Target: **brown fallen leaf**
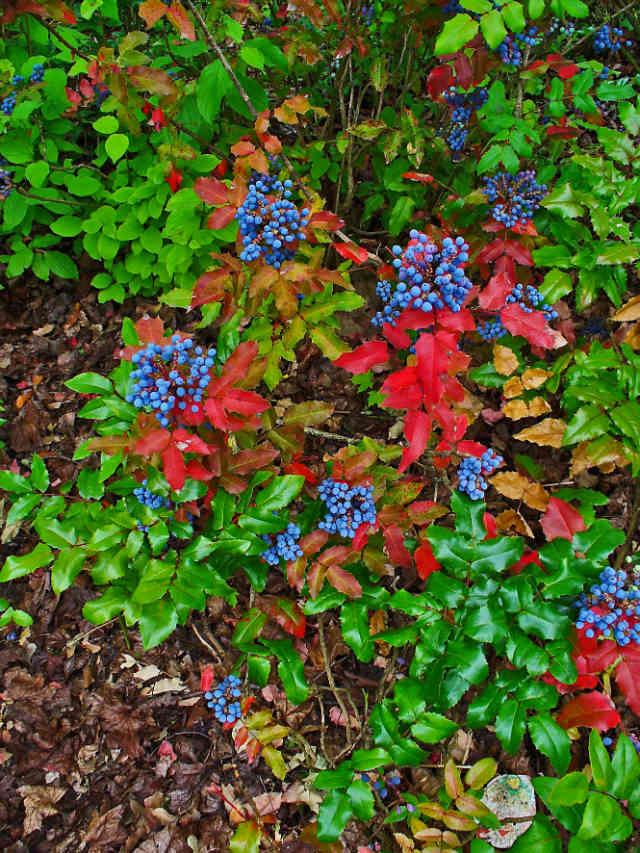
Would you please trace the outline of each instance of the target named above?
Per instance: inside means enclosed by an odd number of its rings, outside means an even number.
[[[635,323],[629,330],[626,334],[624,341],[624,343],[628,344],[632,349],[636,350],[640,350],[640,323]]]
[[[505,398],[510,399],[518,396],[523,392],[524,388],[520,377],[515,376],[506,381],[502,390]]]
[[[514,373],[519,364],[518,356],[509,348],[498,344],[494,344],[493,351],[493,363],[498,373],[505,376],[509,376]]]
[[[525,389],[530,390],[540,387],[551,375],[550,372],[540,368],[531,368],[524,371],[521,378],[522,379],[522,383]]]
[[[640,295],[634,297],[626,303],[613,315],[612,320],[619,322],[640,320]]]
[[[82,839],[84,844],[99,849],[106,847],[116,847],[126,841],[127,833],[121,824],[121,820],[124,809],[124,805],[119,805],[100,815],[97,811],[93,814],[86,834]]]
[[[68,789],[54,786],[36,786],[24,785],[17,789],[23,800],[25,810],[24,825],[24,836],[28,836],[33,832],[41,829],[44,818],[57,814],[57,809],[55,805],[65,794]]]
[[[511,400],[503,405],[502,410],[503,414],[508,418],[512,420],[519,420],[529,416],[529,409],[527,403],[521,399],[514,400]]]
[[[609,473],[617,467],[625,467],[630,463],[624,454],[622,444],[608,435],[592,441],[581,442],[573,451],[570,471],[570,475],[574,477],[591,467],[599,467],[603,473]]]
[[[566,428],[566,423],[560,419],[548,418],[540,422],[517,433],[514,437],[519,440],[525,440],[543,446],[551,446],[559,449],[562,445],[562,441]]]
[[[519,534],[532,538],[534,535],[529,525],[519,512],[512,509],[504,511],[495,517],[496,524],[500,533],[507,533],[513,531]]]
[[[546,509],[549,499],[549,495],[541,485],[530,480],[515,472],[500,472],[489,479],[492,486],[501,494],[514,500],[522,500],[531,508],[542,511]]]
[[[545,398],[538,396],[529,401],[528,405],[530,417],[538,417],[551,411],[551,407]]]

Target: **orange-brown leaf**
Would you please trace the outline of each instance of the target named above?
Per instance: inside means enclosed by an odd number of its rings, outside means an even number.
[[[566,428],[566,423],[560,419],[550,418],[546,419],[517,433],[514,437],[519,440],[525,440],[543,446],[551,446],[559,449],[562,445],[562,441]]]
[[[514,373],[517,368],[519,363],[518,358],[514,352],[509,348],[498,344],[494,344],[493,353],[493,363],[498,373],[505,376],[509,376]]]

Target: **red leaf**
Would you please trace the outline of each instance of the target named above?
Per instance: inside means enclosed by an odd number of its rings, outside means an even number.
[[[440,571],[441,567],[434,555],[429,542],[424,542],[415,550],[415,557],[416,569],[420,578],[425,581],[433,572]]]
[[[420,381],[422,385],[425,400],[434,405],[442,396],[442,384],[439,375],[445,373],[448,365],[442,349],[438,344],[435,336],[431,334],[422,334],[415,345],[416,352],[418,359],[418,369]]]
[[[485,539],[490,539],[495,538],[499,535],[498,533],[497,524],[493,515],[488,512],[484,512],[483,517],[483,523],[485,527],[486,533]]]
[[[231,206],[219,207],[211,213],[207,220],[207,227],[212,230],[218,230],[223,228],[231,222],[233,221],[236,215],[236,208]]]
[[[190,41],[195,41],[195,31],[194,26],[187,14],[186,11],[180,2],[173,2],[167,12],[167,17],[171,22],[182,37]]]
[[[357,529],[354,537],[352,541],[352,547],[354,551],[361,551],[362,549],[367,543],[369,533],[372,529],[371,525],[367,523],[362,523]]]
[[[148,29],[160,20],[168,10],[166,4],[160,0],[145,0],[145,2],[141,3],[138,9],[138,13],[143,19]]]
[[[321,229],[331,231],[339,230],[344,224],[344,220],[340,219],[337,215],[329,211],[319,211],[310,216],[308,227],[320,228]]]
[[[326,579],[335,589],[351,598],[359,598],[362,594],[362,587],[355,577],[349,572],[337,565],[330,565],[327,570],[325,575]]]
[[[402,177],[410,180],[429,184],[434,183],[436,179],[432,175],[424,173],[413,172],[402,173]]]
[[[219,395],[229,386],[236,383],[245,378],[250,367],[258,354],[258,344],[254,341],[247,341],[239,344],[231,355],[224,364],[221,376],[214,380],[210,385],[208,389],[209,393],[209,397],[214,397]]]
[[[299,546],[303,552],[304,556],[307,557],[318,552],[328,541],[329,535],[325,530],[316,529],[299,540]]]
[[[569,729],[579,726],[594,728],[601,733],[620,724],[621,719],[610,697],[597,691],[580,694],[564,706],[556,718],[559,725],[565,729]]]
[[[388,359],[388,350],[385,341],[371,341],[363,344],[350,353],[345,353],[335,360],[334,364],[348,371],[353,374],[361,374],[367,372],[372,366],[385,363]]]
[[[317,476],[305,465],[294,460],[294,461],[284,466],[283,471],[286,474],[292,474],[304,476],[306,482],[311,485],[315,485],[319,482]]]
[[[423,454],[430,436],[431,428],[431,419],[421,410],[408,411],[405,420],[405,435],[409,443],[409,447],[403,449],[403,454],[398,469],[400,473],[404,472],[407,468]]]
[[[538,233],[532,220],[527,220],[525,223],[519,222],[512,226],[510,230],[517,234],[531,236],[538,236]]]
[[[637,656],[637,649],[634,653],[630,647],[625,647],[621,652],[623,657],[623,661],[619,663],[615,671],[615,678],[618,686],[625,697],[627,704],[636,715],[640,715],[640,660]]]
[[[467,56],[464,52],[460,51],[456,55],[454,61],[454,67],[456,74],[457,83],[465,90],[471,86],[473,80],[471,64]]]
[[[174,164],[170,173],[165,179],[170,186],[172,193],[176,193],[180,187],[182,182],[183,176],[182,171],[176,169]]]
[[[287,599],[278,598],[266,601],[266,612],[288,633],[296,637],[301,638],[304,636],[306,628],[306,618],[297,603],[291,601]]]
[[[160,344],[167,343],[164,339],[164,326],[160,317],[144,317],[136,323],[135,326],[139,339],[142,344],[151,343]]]
[[[411,567],[413,562],[411,555],[404,545],[402,530],[395,525],[390,525],[384,529],[384,535],[387,552],[392,563],[397,567]]]
[[[501,310],[506,305],[506,297],[510,294],[513,289],[513,285],[507,276],[502,273],[498,273],[491,278],[488,284],[479,295],[478,299],[478,303],[483,310],[495,312]]]
[[[224,285],[230,278],[227,270],[221,269],[217,269],[206,272],[200,276],[195,285],[190,306],[192,309],[214,301],[222,301],[224,297]]]
[[[520,574],[526,566],[531,563],[534,563],[542,569],[542,564],[539,558],[538,551],[534,550],[523,556],[515,563],[509,567],[510,574],[515,575]]]
[[[404,349],[411,346],[411,340],[407,334],[396,326],[393,326],[388,323],[384,323],[382,329],[384,337],[397,349]]]
[[[214,473],[205,468],[199,461],[194,459],[189,461],[186,466],[186,475],[192,479],[199,481],[206,482],[214,477]]]
[[[214,677],[214,673],[212,668],[209,664],[203,671],[201,677],[201,686],[200,688],[203,693],[209,691],[213,683]]]
[[[336,251],[343,257],[352,260],[359,265],[365,262],[368,256],[367,250],[362,247],[357,246],[354,242],[350,242],[348,243],[334,243],[332,244]]]
[[[495,260],[505,252],[505,241],[502,239],[496,239],[487,245],[479,254],[476,259],[476,263],[490,263]]]
[[[134,452],[142,456],[147,457],[154,453],[160,452],[168,447],[170,439],[170,434],[168,430],[162,429],[158,429],[151,432],[141,438],[135,446]]]
[[[454,76],[450,65],[444,64],[432,69],[427,78],[427,89],[429,94],[432,99],[436,99],[448,88],[454,83]]]
[[[334,58],[339,59],[343,58],[348,55],[352,51],[354,44],[353,40],[348,36],[343,39],[335,53]]]
[[[204,403],[204,409],[212,426],[217,429],[225,432],[229,431],[230,425],[223,405],[221,401],[210,396]]]
[[[547,509],[541,519],[541,523],[547,542],[557,538],[563,538],[571,541],[575,532],[585,531],[586,527],[582,515],[568,503],[555,497],[551,497],[548,504]]]
[[[506,329],[514,335],[522,335],[532,344],[545,348],[552,348],[554,339],[547,328],[546,320],[542,312],[535,310],[531,313],[526,313],[518,303],[512,303],[501,311],[501,320]]]
[[[204,201],[209,204],[226,204],[228,201],[229,190],[225,184],[216,178],[198,178],[195,182],[193,188],[197,195]]]
[[[171,487],[174,491],[180,491],[184,485],[186,477],[186,469],[182,453],[178,449],[175,445],[169,445],[162,454],[164,474]]]
[[[270,404],[257,393],[240,389],[231,389],[225,393],[223,400],[226,409],[248,417],[261,413],[267,410]]]
[[[246,156],[252,153],[256,150],[254,145],[249,141],[245,140],[241,140],[233,145],[230,150],[233,155],[237,157]]]
[[[557,74],[561,79],[566,80],[571,78],[580,71],[579,65],[572,63],[566,65],[561,68],[557,69]]]
[[[524,266],[532,267],[534,264],[531,253],[527,247],[516,241],[510,240],[506,240],[504,243],[504,247],[505,253],[514,259],[518,263]]]
[[[450,331],[457,332],[474,331],[476,327],[473,317],[470,311],[464,308],[456,313],[447,309],[436,310],[436,322],[443,328]]]
[[[515,263],[513,258],[503,254],[496,262],[494,268],[494,274],[503,273],[507,278],[511,283],[513,287],[516,284]]]
[[[546,132],[547,136],[558,136],[567,139],[577,137],[580,132],[578,129],[564,125],[547,126]]]

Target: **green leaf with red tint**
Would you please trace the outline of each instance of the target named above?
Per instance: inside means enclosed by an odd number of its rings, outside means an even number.
[[[345,594],[350,598],[360,598],[362,594],[362,587],[355,577],[349,572],[337,565],[330,565],[326,572],[326,580],[337,590]]]
[[[226,206],[218,208],[210,214],[207,220],[207,228],[214,230],[219,230],[225,227],[236,218],[236,207]]]
[[[298,638],[303,638],[306,628],[306,618],[304,614],[296,603],[284,598],[265,598],[262,602],[263,609],[272,618],[287,632]]]
[[[198,278],[195,285],[190,306],[191,309],[216,301],[220,302],[224,300],[225,286],[231,279],[228,271],[223,269],[217,269],[206,272]]]
[[[179,97],[179,90],[169,75],[160,69],[143,66],[130,66],[127,70],[128,78],[135,88],[160,96],[172,104]]]

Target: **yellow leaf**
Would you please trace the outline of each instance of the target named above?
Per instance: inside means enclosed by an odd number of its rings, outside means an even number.
[[[529,409],[527,403],[521,399],[516,399],[508,402],[503,405],[502,410],[505,416],[513,420],[517,420],[525,418],[529,416]]]
[[[261,755],[275,776],[281,780],[285,778],[287,770],[284,760],[280,751],[267,745],[262,751]]]
[[[555,448],[560,448],[562,444],[562,440],[566,427],[566,423],[560,419],[548,418],[531,427],[524,429],[513,437],[519,440],[524,440],[544,446],[551,446]]]
[[[541,386],[551,374],[551,373],[540,368],[526,369],[522,375],[522,382],[525,389],[529,390],[537,388]]]
[[[515,376],[506,381],[503,387],[503,395],[508,399],[519,396],[523,391],[523,385],[519,377]]]
[[[494,344],[493,353],[494,357],[493,362],[497,372],[503,375],[508,376],[514,373],[518,366],[519,362],[515,353],[509,348],[498,344]]]
[[[507,533],[513,531],[519,534],[532,538],[534,535],[529,525],[519,512],[512,509],[504,511],[495,517],[496,524],[500,533]]]
[[[549,496],[543,487],[536,483],[515,472],[501,472],[491,477],[490,482],[499,493],[511,499],[524,501],[531,508],[544,511],[549,500]]]
[[[570,474],[573,477],[591,467],[597,466],[605,473],[609,473],[617,467],[625,467],[630,463],[625,455],[621,444],[610,436],[604,436],[593,441],[581,443],[573,450]]]
[[[640,295],[634,297],[624,305],[613,315],[612,320],[619,322],[640,320]]]
[[[636,323],[628,332],[623,342],[626,343],[630,346],[635,350],[640,350],[640,323]]]
[[[401,853],[411,853],[415,850],[415,845],[412,839],[401,833],[393,833],[394,838],[399,847],[400,847]]]
[[[529,417],[538,417],[551,411],[551,408],[547,401],[542,397],[539,396],[532,399],[529,404]]]

